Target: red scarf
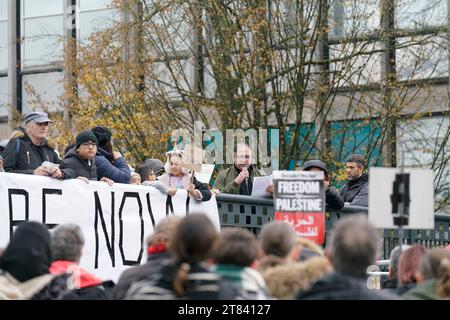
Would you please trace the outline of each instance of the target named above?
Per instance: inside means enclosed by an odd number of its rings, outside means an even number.
[[[160,253],[165,252],[167,248],[166,247],[164,244],[160,243],[159,244],[153,245],[148,247],[147,251],[147,255],[150,256],[152,254],[156,253]]]
[[[58,275],[64,273],[72,273],[72,284],[74,289],[79,289],[92,286],[98,285],[104,282],[99,278],[94,275],[89,273],[85,270],[78,266],[76,262],[72,261],[62,260],[57,261],[53,262],[49,269],[49,272],[54,275]]]

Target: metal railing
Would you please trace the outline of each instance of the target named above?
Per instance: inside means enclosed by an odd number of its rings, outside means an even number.
[[[257,236],[259,236],[262,226],[266,223],[274,219],[273,198],[259,198],[248,196],[229,194],[216,194],[220,221],[222,227],[243,227],[251,231]],[[435,230],[403,230],[403,244],[421,244],[426,247],[445,246],[449,244],[450,222],[450,215],[439,215],[435,215]],[[362,213],[367,214],[368,210],[367,207],[346,206],[342,210],[326,212],[326,241],[329,241],[333,228],[334,223],[342,217],[349,214]],[[380,232],[383,239],[381,250],[381,259],[388,259],[392,249],[399,244],[399,234],[397,229],[385,229]]]

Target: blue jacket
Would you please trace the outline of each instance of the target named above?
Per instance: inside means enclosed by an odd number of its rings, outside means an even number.
[[[106,177],[117,183],[121,183],[128,184],[131,176],[131,172],[125,159],[121,157],[116,160],[114,165],[105,157],[109,153],[101,148],[98,148],[97,153],[95,157],[95,161],[97,169],[97,177],[99,181],[102,177]]]

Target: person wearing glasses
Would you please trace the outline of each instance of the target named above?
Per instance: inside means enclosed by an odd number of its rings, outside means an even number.
[[[47,137],[49,126],[52,122],[48,117],[47,113],[43,112],[31,112],[24,117],[26,128],[25,132],[10,140],[3,154],[4,160],[4,169],[6,172],[46,176],[60,179],[64,179],[65,173],[58,168],[61,161],[54,149],[48,144]]]
[[[95,163],[95,155],[97,151],[97,138],[90,129],[79,133],[76,137],[76,145],[66,153],[61,165],[61,169],[66,169],[66,179],[71,179],[80,177],[84,180],[97,180],[97,169]]]

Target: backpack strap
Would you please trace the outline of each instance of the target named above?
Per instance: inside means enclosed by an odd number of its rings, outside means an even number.
[[[20,142],[19,138],[16,138],[16,155],[18,155],[20,151]]]

